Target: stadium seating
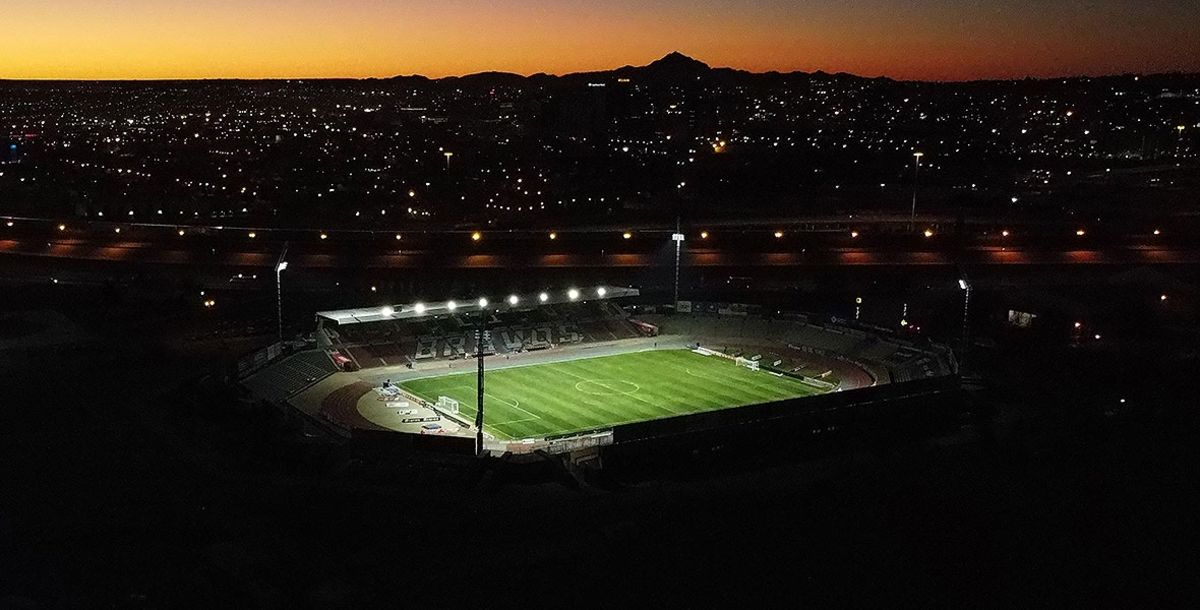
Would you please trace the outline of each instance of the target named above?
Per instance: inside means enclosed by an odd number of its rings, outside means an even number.
[[[349,355],[360,368],[365,368],[461,358],[476,354],[476,338],[473,324],[456,315],[401,321],[394,320],[323,329],[334,347]],[[545,349],[558,345],[630,339],[642,336],[634,325],[628,321],[628,314],[616,303],[602,301],[557,304],[530,311],[492,313],[487,323],[491,341],[482,346],[485,354],[503,354]]]
[[[262,370],[246,379],[243,383],[259,397],[273,401],[282,400],[335,372],[337,367],[327,353],[322,349],[298,353],[267,366]]]

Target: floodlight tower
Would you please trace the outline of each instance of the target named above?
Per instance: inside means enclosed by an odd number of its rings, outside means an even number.
[[[679,284],[680,266],[681,246],[685,238],[680,229],[680,224],[677,216],[677,223],[676,230],[672,237],[675,247],[674,291],[674,310],[678,312],[679,294]]]
[[[919,171],[921,158],[924,156],[924,152],[916,151],[913,153],[914,161],[914,178],[909,230],[912,231],[915,225],[915,210],[917,202],[918,189]]]
[[[972,287],[965,270],[960,267],[958,283],[960,289],[963,293],[963,311],[962,334],[962,346],[959,361],[960,369],[965,359],[970,345],[969,338],[969,309]]]
[[[282,304],[281,279],[282,272],[287,269],[288,265],[286,258],[289,243],[285,242],[283,249],[278,259],[275,267],[276,277],[277,301],[277,315],[278,339],[281,343],[283,339]]]
[[[487,336],[485,311],[488,303],[486,298],[480,298],[478,304],[480,309],[476,329],[477,386],[477,399],[475,424],[476,430],[476,457],[482,456],[484,449],[483,439],[484,417],[484,341]]]

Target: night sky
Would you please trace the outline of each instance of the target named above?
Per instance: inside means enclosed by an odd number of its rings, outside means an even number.
[[[1200,3],[1196,0],[735,0],[555,0],[3,0],[4,33],[0,37],[0,78],[65,78],[360,77],[418,73],[436,76],[491,70],[559,73],[644,64],[675,49],[713,65],[755,70],[826,70],[900,78],[949,80],[1135,72],[1200,71]]]

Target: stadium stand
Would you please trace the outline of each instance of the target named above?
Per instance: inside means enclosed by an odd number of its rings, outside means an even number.
[[[337,366],[325,350],[313,350],[294,354],[268,366],[244,380],[243,383],[261,398],[272,401],[282,400],[337,371]]]
[[[645,322],[658,325],[664,334],[687,336],[703,344],[719,347],[734,355],[763,356],[782,370],[792,370],[810,375],[818,372],[813,367],[814,355],[822,357],[822,367],[829,366],[832,373],[844,379],[866,373],[872,378],[866,385],[915,380],[955,373],[954,360],[948,348],[932,344],[919,345],[877,329],[865,330],[837,322],[816,323],[813,316],[800,316],[778,319],[744,315],[721,315],[714,313],[718,307],[698,307],[701,313],[667,316],[652,314],[642,317]],[[863,378],[853,379],[852,387],[863,385]],[[853,366],[838,366],[831,361],[840,361]]]
[[[477,351],[474,325],[454,314],[417,320],[372,322],[341,327],[322,327],[319,332],[329,338],[332,347],[348,355],[361,369],[438,360],[451,360],[471,356]],[[630,339],[644,336],[638,326],[629,321],[629,316],[618,304],[606,301],[553,304],[531,311],[492,313],[487,323],[490,336],[482,347],[485,354],[507,354],[546,349],[559,345]]]

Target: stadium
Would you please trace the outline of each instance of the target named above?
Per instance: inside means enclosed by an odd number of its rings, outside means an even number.
[[[938,393],[957,386],[957,365],[950,349],[934,343],[920,343],[848,322],[737,304],[683,301],[667,306],[643,303],[637,289],[594,286],[549,292],[317,312],[312,340],[296,346],[277,345],[247,357],[238,366],[243,385],[260,399],[272,402],[341,437],[383,439],[422,449],[512,457],[533,454],[571,454],[575,459],[597,455],[597,448],[749,425],[788,426],[807,414],[885,408],[889,401]]]

